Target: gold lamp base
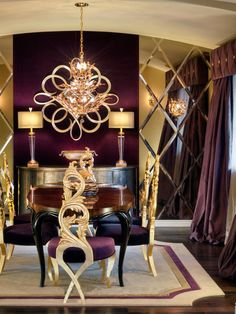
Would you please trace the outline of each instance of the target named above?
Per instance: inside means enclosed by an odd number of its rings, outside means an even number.
[[[118,160],[116,163],[116,167],[127,167],[127,165],[126,161],[122,160]]]
[[[39,163],[38,162],[34,160],[30,160],[27,164],[27,167],[31,168],[35,168],[39,167]]]

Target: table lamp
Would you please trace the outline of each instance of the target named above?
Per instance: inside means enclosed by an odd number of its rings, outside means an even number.
[[[32,108],[29,108],[29,111],[26,111],[18,112],[18,128],[20,128],[24,129],[29,128],[30,130],[29,135],[29,139],[30,157],[31,159],[27,164],[28,167],[36,168],[39,164],[38,163],[35,159],[35,133],[32,129],[38,128],[42,128],[43,126],[43,121],[42,112],[40,111],[32,111]]]
[[[126,167],[127,165],[126,161],[122,158],[124,158],[124,148],[125,134],[123,130],[123,129],[130,128],[134,128],[134,112],[124,112],[122,107],[119,112],[110,112],[109,117],[109,128],[119,128],[120,130],[118,134],[118,141],[119,159],[116,164],[117,167]]]

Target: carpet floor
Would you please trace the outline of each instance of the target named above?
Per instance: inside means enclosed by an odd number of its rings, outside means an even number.
[[[101,271],[97,262],[84,272],[79,280],[86,299],[85,306],[122,306],[191,306],[195,300],[206,297],[213,296],[224,296],[223,292],[216,284],[186,248],[182,243],[172,243],[156,242],[154,253],[154,259],[158,275],[154,278],[148,271],[147,263],[144,259],[140,247],[128,247],[124,264],[124,281],[125,287],[120,287],[118,283],[117,269],[117,265],[114,266],[111,280],[112,288],[107,288],[101,280]],[[63,301],[65,291],[70,281],[68,276],[62,269],[60,273],[60,280],[57,286],[54,286],[47,277],[45,287],[39,287],[39,265],[37,253],[35,247],[16,247],[13,256],[6,264],[4,272],[0,276],[0,306],[39,306],[64,306]],[[81,301],[78,296],[76,288],[74,289],[67,303],[68,306],[76,306],[81,305]],[[117,247],[117,257],[119,252]]]

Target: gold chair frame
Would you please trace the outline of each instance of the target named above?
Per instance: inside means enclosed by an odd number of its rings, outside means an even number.
[[[89,212],[87,208],[83,203],[84,198],[81,194],[83,193],[85,186],[85,182],[83,176],[76,170],[76,162],[71,162],[68,169],[67,169],[63,180],[64,194],[64,200],[58,216],[60,228],[60,241],[56,251],[56,258],[48,257],[48,274],[50,279],[57,283],[59,279],[59,266],[61,266],[69,276],[72,279],[66,291],[63,303],[67,302],[74,286],[75,286],[83,304],[85,301],[85,297],[78,280],[81,275],[88,267],[94,263],[93,251],[86,238],[88,233],[89,217]],[[65,250],[72,247],[82,249],[85,255],[85,260],[75,273],[69,265],[69,264],[64,261],[63,256]],[[105,260],[100,261],[103,268],[102,276],[108,287],[110,286],[110,277],[115,261],[115,253],[107,259],[107,269],[106,267]],[[76,234],[72,233],[71,227],[77,225]],[[67,215],[69,211],[71,215]]]

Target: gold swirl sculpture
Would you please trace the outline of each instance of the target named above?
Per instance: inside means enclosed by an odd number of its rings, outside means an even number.
[[[72,60],[68,66],[64,65],[60,65],[55,68],[52,73],[44,78],[41,85],[43,91],[38,93],[34,97],[35,104],[43,105],[42,113],[45,120],[50,123],[56,131],[62,133],[69,132],[72,139],[77,141],[81,138],[83,131],[87,133],[92,133],[98,130],[101,124],[108,120],[110,110],[110,106],[117,104],[119,100],[118,96],[110,92],[111,88],[111,84],[108,78],[102,75],[98,68],[84,60],[83,43],[83,7],[89,5],[85,3],[76,3],[75,5],[81,9],[80,22],[81,22],[80,39],[80,55]],[[102,108],[102,114],[99,112]]]

